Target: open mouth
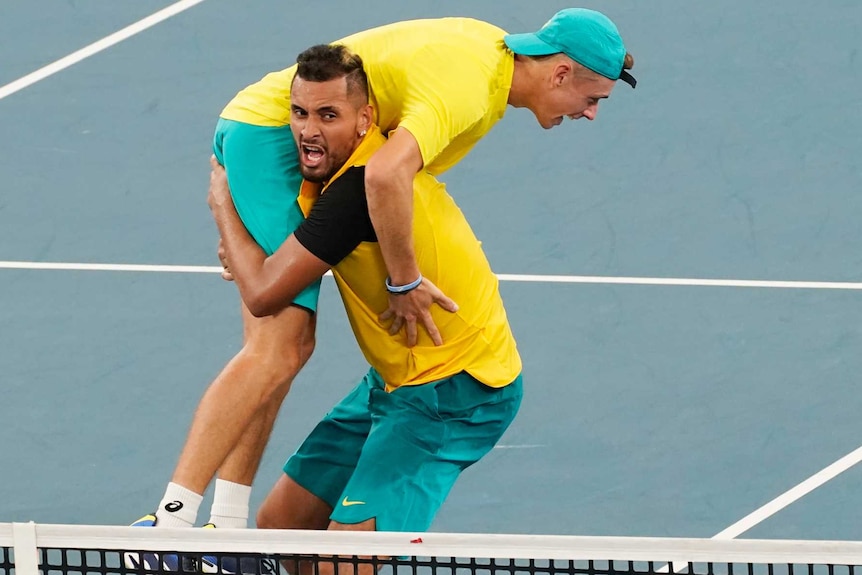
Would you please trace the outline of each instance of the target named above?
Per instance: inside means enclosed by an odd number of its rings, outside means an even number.
[[[302,163],[308,167],[317,167],[323,160],[326,154],[325,149],[320,146],[309,144],[302,144],[301,147]]]

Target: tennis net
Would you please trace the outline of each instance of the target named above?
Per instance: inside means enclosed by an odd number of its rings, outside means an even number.
[[[160,561],[152,571],[143,566],[129,568],[123,558],[127,554],[173,557],[178,572],[242,573],[252,575],[301,573],[319,575],[332,571],[337,564],[339,574],[446,575],[643,575],[670,573],[701,575],[849,575],[862,574],[862,546],[862,542],[839,541],[737,540],[434,533],[370,533],[301,531],[170,529],[35,524],[30,523],[0,523],[0,575],[89,575],[169,572]]]

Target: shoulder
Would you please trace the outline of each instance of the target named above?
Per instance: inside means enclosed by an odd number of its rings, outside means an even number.
[[[340,176],[334,180],[332,182],[327,189],[327,193],[336,190],[362,190],[364,193],[365,179],[365,165],[353,166],[349,168]]]

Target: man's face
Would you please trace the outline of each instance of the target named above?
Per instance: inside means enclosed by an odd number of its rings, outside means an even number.
[[[540,95],[534,113],[540,125],[546,129],[560,125],[566,117],[573,119],[585,118],[591,121],[595,119],[600,101],[610,96],[616,82],[597,74],[581,70],[577,72],[567,64],[561,64],[554,67],[550,81]]]
[[[328,181],[346,162],[361,139],[360,132],[368,127],[364,111],[367,105],[362,105],[348,96],[347,80],[343,77],[324,82],[312,82],[296,77],[291,88],[291,130],[299,151],[300,171],[306,180],[319,183]]]

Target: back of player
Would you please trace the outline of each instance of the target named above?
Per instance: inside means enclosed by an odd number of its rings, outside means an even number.
[[[345,257],[317,256],[330,263],[355,336],[365,357],[386,383],[387,389],[423,384],[466,372],[492,389],[506,386],[518,376],[522,366],[499,291],[499,282],[464,215],[441,183],[428,172],[419,172],[413,179],[413,242],[422,275],[451,296],[459,307],[453,312],[432,306],[431,313],[444,343],[436,346],[427,332],[419,332],[417,346],[406,346],[402,335],[393,337],[379,317],[387,309],[389,293],[381,288],[387,281],[387,271],[365,201],[364,169],[367,162],[386,141],[377,126],[372,126],[356,150],[326,185],[303,181],[299,203],[309,218],[296,233],[299,242],[310,248],[311,242],[334,241],[340,234],[340,226],[348,226],[356,231],[344,250]],[[318,214],[340,204],[353,206],[353,211],[323,225]]]
[[[445,186],[428,173],[418,173],[414,184],[414,243],[419,264],[424,275],[459,304],[459,310],[453,313],[435,307],[430,311],[445,343],[436,347],[426,332],[420,331],[417,346],[405,347],[402,336],[390,337],[377,317],[387,308],[387,293],[379,288],[386,279],[386,270],[377,242],[364,242],[332,269],[360,347],[371,365],[380,372],[388,387],[420,384],[445,378],[464,370],[489,387],[500,387],[509,383],[521,372],[521,363],[499,291],[499,282],[464,215],[446,191]]]

